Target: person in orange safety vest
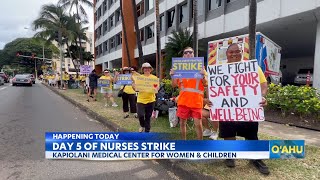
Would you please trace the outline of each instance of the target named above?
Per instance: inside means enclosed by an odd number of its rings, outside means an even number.
[[[199,72],[203,75],[203,79],[195,79],[197,78],[189,79],[184,78],[180,79],[172,79],[172,84],[173,88],[178,86],[180,91],[179,96],[178,102],[177,115],[180,119],[180,127],[182,139],[186,140],[186,126],[188,118],[193,118],[195,126],[198,140],[202,140],[203,138],[202,117],[202,113],[204,93],[204,89],[207,85],[207,81],[204,68]],[[194,57],[194,50],[190,47],[186,47],[183,52],[183,58],[190,58]],[[174,72],[171,68],[170,73],[171,77],[174,73]]]

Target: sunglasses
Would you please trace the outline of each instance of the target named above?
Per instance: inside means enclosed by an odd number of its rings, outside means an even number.
[[[193,54],[193,51],[184,51],[184,54],[189,54],[187,53],[192,54]]]

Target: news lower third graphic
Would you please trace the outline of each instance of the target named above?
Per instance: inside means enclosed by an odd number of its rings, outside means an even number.
[[[166,140],[166,135],[159,133],[122,133],[90,132],[48,132],[46,135],[46,150],[45,155],[47,159],[73,159],[96,160],[122,160],[175,159],[188,159],[192,160],[203,159],[278,159],[301,158],[305,158],[305,149],[304,140],[266,140],[248,141],[240,140],[234,141],[214,140],[187,140]]]

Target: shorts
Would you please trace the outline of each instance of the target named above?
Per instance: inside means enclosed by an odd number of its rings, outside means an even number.
[[[113,94],[112,93],[112,89],[106,89],[102,87],[101,88],[101,93]]]
[[[198,119],[202,119],[202,108],[191,108],[184,106],[178,106],[177,111],[177,116],[182,119],[187,119],[191,117],[191,118]]]
[[[93,90],[93,89],[97,89],[97,86],[89,86],[89,88]]]
[[[258,122],[226,122],[220,121],[219,124],[219,137],[222,138],[229,138],[239,136],[243,137],[249,140],[258,140]]]

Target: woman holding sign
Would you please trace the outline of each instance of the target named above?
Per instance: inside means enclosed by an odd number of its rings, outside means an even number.
[[[129,116],[129,103],[130,105],[130,112],[133,113],[135,118],[139,117],[137,116],[136,99],[135,90],[133,89],[131,84],[126,84],[120,87],[122,88],[119,89],[123,90],[122,98],[123,104],[123,112],[125,113],[124,118],[128,118]],[[131,74],[131,68],[125,67],[124,66],[122,73],[122,74],[129,75]],[[116,82],[120,81],[119,76],[116,76],[115,78],[115,82]],[[131,76],[132,78],[132,75]]]
[[[113,107],[117,107],[118,106],[115,102],[113,96],[112,88],[112,84],[114,80],[112,76],[111,77],[110,72],[109,70],[105,70],[104,73],[105,74],[98,79],[103,80],[109,81],[108,82],[109,85],[105,87],[101,87],[101,93],[104,94],[104,98],[106,99],[110,99],[111,102]],[[105,107],[109,106],[108,103],[109,102],[106,102]]]
[[[137,108],[138,116],[140,124],[139,132],[150,132],[151,124],[150,124],[152,113],[154,108],[155,100],[156,96],[155,95],[159,88],[159,81],[157,77],[151,74],[152,70],[153,70],[152,66],[148,63],[143,63],[142,66],[141,71],[142,69],[143,74],[139,76],[138,75],[134,78],[132,78],[133,82],[132,86],[135,90],[139,92],[138,94],[137,101]]]

